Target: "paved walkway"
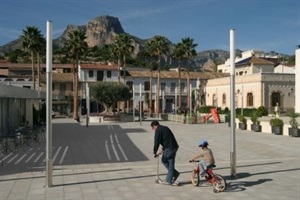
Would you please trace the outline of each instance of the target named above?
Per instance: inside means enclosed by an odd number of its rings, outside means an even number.
[[[111,163],[101,163],[70,165],[55,165],[53,172],[53,187],[45,188],[45,171],[22,172],[4,175],[0,177],[0,200],[58,200],[129,199],[173,199],[184,200],[193,199],[252,200],[256,199],[263,200],[272,200],[276,199],[295,200],[300,199],[300,138],[295,138],[284,136],[272,135],[268,133],[256,133],[248,131],[236,130],[237,174],[235,178],[230,178],[230,130],[226,124],[205,124],[191,125],[162,121],[161,123],[170,127],[176,136],[180,146],[177,156],[176,167],[181,173],[178,181],[182,182],[182,187],[158,185],[154,183],[156,175],[156,161],[152,156],[153,134],[150,125],[150,121],[143,121],[142,124],[135,122],[114,124],[120,126],[121,130],[127,130],[126,133],[132,142],[132,149],[137,149],[144,154],[147,160],[135,161],[130,160]],[[190,177],[194,165],[187,162],[198,149],[198,140],[206,138],[214,152],[217,167],[214,172],[224,175],[227,180],[228,187],[224,193],[213,193],[212,187],[204,182],[201,186],[196,187],[191,184]],[[53,125],[67,123],[74,127],[79,125],[72,120],[64,119],[54,119]],[[165,177],[165,170],[160,163],[160,177]],[[90,127],[101,126],[109,126],[113,124],[102,124],[100,125],[90,125]],[[137,153],[129,151],[124,152],[127,156]],[[63,130],[58,134],[63,134],[69,130]],[[6,170],[4,165],[0,170]],[[85,126],[84,121],[81,126]]]

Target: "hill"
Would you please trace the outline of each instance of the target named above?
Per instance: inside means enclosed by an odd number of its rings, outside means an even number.
[[[85,25],[68,25],[62,34],[62,35],[55,39],[53,41],[54,48],[58,48],[62,47],[64,43],[67,38],[68,33],[76,29],[80,29],[84,31],[86,35],[86,41],[89,47],[97,46],[101,47],[105,45],[114,43],[116,36],[120,34],[125,32],[118,18],[111,16],[99,16],[90,21]],[[196,70],[201,70],[212,71],[215,65],[223,63],[229,58],[229,52],[224,50],[217,49],[215,50],[207,50],[198,52],[196,57],[192,59],[190,68]],[[10,42],[7,44],[0,47],[0,55],[4,55],[6,53],[16,49],[21,49],[22,43],[20,38]],[[135,46],[134,55],[135,55],[144,50],[145,43],[152,38],[144,40],[132,35],[131,36],[134,41],[134,48]],[[175,65],[176,61],[169,59],[171,65]],[[237,49],[236,53],[239,55],[242,51]],[[170,45],[174,45],[170,40]],[[279,54],[275,52],[271,52],[273,54]]]

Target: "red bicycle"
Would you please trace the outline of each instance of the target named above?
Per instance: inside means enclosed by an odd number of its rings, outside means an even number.
[[[227,185],[225,178],[222,175],[216,174],[213,172],[213,168],[217,166],[214,165],[209,165],[211,166],[208,166],[205,172],[207,172],[206,173],[203,178],[213,186],[213,190],[216,194],[218,192],[222,192],[226,189]],[[193,185],[196,186],[198,186],[200,182],[200,168],[199,163],[198,165],[199,160],[192,160],[188,162],[197,162],[196,167],[192,172],[191,180]]]

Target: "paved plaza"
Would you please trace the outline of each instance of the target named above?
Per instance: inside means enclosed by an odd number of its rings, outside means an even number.
[[[153,141],[153,132],[150,126],[151,121],[120,123],[106,123],[86,126],[84,121],[78,123],[71,119],[53,119],[53,187],[46,187],[45,168],[45,148],[44,144],[24,148],[12,153],[3,156],[3,166],[0,166],[0,200],[61,200],[136,199],[149,200],[153,199],[186,200],[190,199],[235,200],[250,200],[254,199],[265,200],[300,200],[300,138],[295,138],[267,133],[236,130],[236,143],[237,177],[230,177],[230,128],[225,124],[183,124],[161,120],[160,124],[169,126],[175,134],[180,147],[177,154],[176,167],[181,173],[178,179],[182,186],[171,186],[159,185],[155,183],[156,175],[157,160],[152,157]],[[187,161],[198,151],[198,142],[201,138],[209,141],[209,147],[213,150],[216,162],[215,172],[224,176],[228,185],[226,190],[221,193],[213,193],[213,187],[202,181],[198,187],[193,186],[190,180],[191,172],[196,165]],[[165,178],[166,170],[160,163],[159,167],[160,177]]]

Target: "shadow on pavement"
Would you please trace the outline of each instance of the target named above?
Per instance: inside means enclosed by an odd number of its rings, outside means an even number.
[[[54,123],[52,131],[52,150],[53,166],[76,165],[110,163],[129,162],[146,161],[148,159],[143,153],[131,140],[127,135],[131,133],[139,133],[143,134],[147,133],[144,129],[138,128],[123,129],[118,125],[113,125],[109,124],[97,126],[90,126],[88,127],[82,126],[78,123]],[[0,166],[0,175],[5,175],[19,173],[41,171],[41,172],[45,171],[46,145],[45,140],[41,145],[29,146],[19,151],[4,156],[3,166]]]

